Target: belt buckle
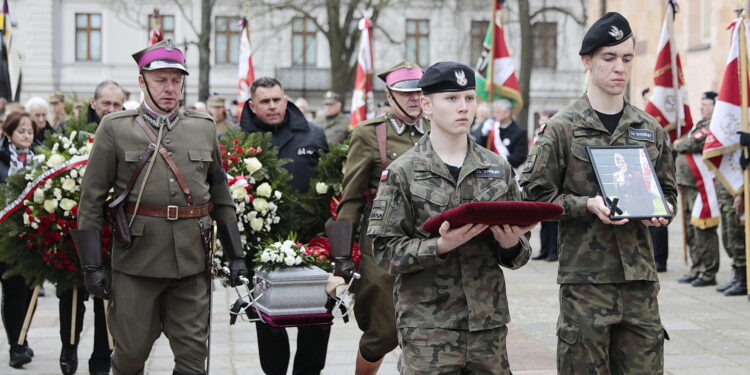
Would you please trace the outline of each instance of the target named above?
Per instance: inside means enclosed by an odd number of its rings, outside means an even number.
[[[167,220],[178,220],[179,218],[179,207],[175,205],[168,205],[167,208]]]

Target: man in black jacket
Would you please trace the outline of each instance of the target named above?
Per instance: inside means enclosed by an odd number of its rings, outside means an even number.
[[[518,167],[523,164],[528,155],[529,145],[529,140],[526,131],[519,126],[512,118],[512,103],[505,99],[500,99],[492,103],[492,116],[495,120],[488,132],[487,139],[487,147],[491,150],[505,158],[516,172],[519,177]]]
[[[241,129],[247,132],[267,131],[272,133],[272,144],[278,148],[280,158],[288,158],[292,161],[284,166],[293,176],[291,183],[296,190],[303,192],[308,191],[310,179],[315,176],[320,150],[329,151],[323,129],[311,122],[307,121],[302,113],[294,104],[289,102],[279,81],[273,78],[264,77],[256,80],[250,88],[251,98],[245,103],[240,122]],[[297,346],[293,374],[319,374],[324,367],[330,330],[330,325],[298,328]],[[290,356],[288,335],[285,328],[275,328],[261,322],[256,322],[256,328],[261,366],[265,374],[282,375],[286,374]]]

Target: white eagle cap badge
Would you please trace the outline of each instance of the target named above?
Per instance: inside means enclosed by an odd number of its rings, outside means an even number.
[[[613,25],[612,25],[610,30],[608,33],[618,41],[622,39],[624,36],[624,32],[617,27]]]
[[[464,71],[462,70],[455,70],[454,72],[456,77],[456,81],[458,85],[463,86],[465,86],[468,82]]]

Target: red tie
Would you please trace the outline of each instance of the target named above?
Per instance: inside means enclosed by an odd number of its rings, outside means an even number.
[[[17,158],[20,163],[24,164],[26,163],[27,155],[26,153],[20,153],[22,154],[17,154]]]

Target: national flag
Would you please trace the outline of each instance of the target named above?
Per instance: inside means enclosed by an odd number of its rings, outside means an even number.
[[[504,38],[502,5],[505,0],[493,0],[492,19],[489,23],[483,46],[482,55],[475,68],[476,72],[476,89],[478,96],[486,101],[492,101],[504,98],[510,100],[513,104],[513,113],[517,114],[523,108],[523,101],[513,61],[511,57]]]
[[[740,46],[740,31],[747,35],[750,24],[747,20],[740,18],[731,23],[732,34],[730,48],[721,86],[710,124],[710,132],[707,136],[703,151],[703,160],[721,183],[734,195],[740,191],[744,183],[743,174],[740,164],[740,159],[742,152],[737,132],[742,130],[742,113],[740,67],[740,58],[741,54],[747,55],[748,45],[745,37],[745,46]],[[744,85],[748,85],[747,79]]]
[[[350,127],[354,127],[363,120],[371,118],[375,116],[375,109],[373,91],[373,64],[372,41],[372,24],[369,18],[365,17],[359,20],[358,26],[361,34],[357,62],[355,81],[351,106]]]
[[[696,197],[691,214],[690,224],[701,229],[711,228],[719,225],[720,219],[720,215],[714,177],[706,164],[701,161],[700,154],[687,154],[685,155],[688,166],[694,176],[700,176],[701,178],[696,178],[696,183],[699,194]]]
[[[676,12],[674,3],[669,1],[664,19],[657,51],[657,58],[654,73],[654,84],[653,93],[645,107],[645,111],[654,117],[657,121],[668,133],[670,140],[674,141],[688,133],[693,125],[688,103],[687,94],[680,58],[675,41],[673,29],[673,24]]]
[[[247,18],[243,17],[239,24],[241,29],[240,40],[238,80],[238,105],[241,105],[250,98],[250,88],[255,79],[254,69],[252,59],[252,47],[250,37],[249,24]]]
[[[4,97],[9,101],[19,101],[21,89],[21,65],[20,56],[15,47],[13,36],[11,33],[10,16],[9,8],[7,0],[4,0],[3,5],[2,13],[0,13],[0,97]]]
[[[153,16],[153,27],[149,34],[149,46],[158,43],[164,39],[162,28],[162,24],[163,18],[159,14],[157,9],[156,12]]]

